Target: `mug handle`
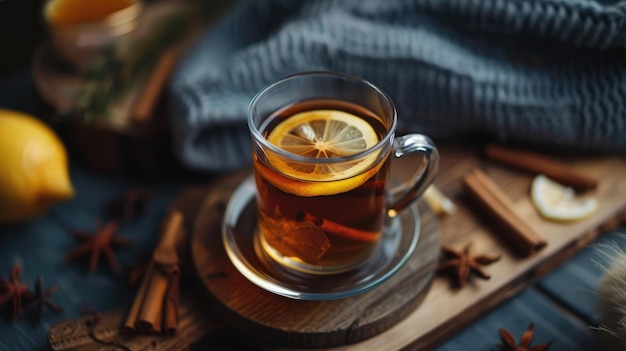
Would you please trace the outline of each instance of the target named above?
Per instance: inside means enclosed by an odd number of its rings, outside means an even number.
[[[439,162],[439,154],[435,145],[429,137],[421,134],[407,134],[396,138],[393,145],[394,155],[397,159],[408,154],[423,154],[424,158],[422,162],[419,166],[409,184],[409,186],[405,193],[401,195],[391,203],[388,210],[399,211],[407,207],[417,200],[432,183],[437,175]]]

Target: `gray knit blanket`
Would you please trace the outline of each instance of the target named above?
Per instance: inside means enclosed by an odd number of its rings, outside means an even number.
[[[201,171],[218,172],[236,169],[250,164],[251,144],[246,122],[247,105],[257,91],[284,76],[302,71],[331,70],[365,78],[386,91],[396,104],[401,128],[428,134],[435,140],[464,136],[564,149],[581,148],[595,152],[626,151],[626,1],[559,0],[253,0],[240,2],[221,22],[208,29],[182,60],[174,73],[169,86],[175,152],[186,167]]]

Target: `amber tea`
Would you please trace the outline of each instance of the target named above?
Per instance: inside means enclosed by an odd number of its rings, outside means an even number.
[[[375,250],[380,237],[384,219],[385,188],[389,164],[389,150],[386,155],[376,152],[355,160],[324,163],[367,151],[377,143],[388,133],[388,127],[372,112],[358,105],[336,100],[314,100],[295,104],[282,109],[271,115],[261,129],[263,135],[271,143],[293,154],[319,160],[313,163],[284,158],[270,153],[254,153],[254,165],[258,196],[260,241],[266,252],[278,260],[300,270],[309,271],[337,272],[352,268],[370,257]]]
[[[254,241],[256,253],[266,265],[312,274],[333,274],[372,266],[363,264],[381,252],[382,243],[386,243],[403,234],[396,229],[386,228],[388,213],[401,211],[414,203],[435,178],[438,162],[438,154],[435,146],[427,136],[420,134],[395,135],[397,124],[396,110],[390,98],[373,84],[358,78],[335,72],[303,72],[286,77],[263,88],[251,101],[248,113],[248,124],[253,143],[253,158],[258,220]],[[391,171],[391,158],[398,158],[408,154],[421,154],[425,162],[415,163],[414,176],[391,190],[387,186]],[[238,257],[234,254],[229,256],[236,261]]]

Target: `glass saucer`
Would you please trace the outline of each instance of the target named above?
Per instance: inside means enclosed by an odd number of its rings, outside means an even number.
[[[381,284],[396,273],[404,265],[414,252],[420,237],[420,216],[416,203],[400,212],[398,216],[390,218],[383,234],[378,252],[363,265],[348,272],[330,275],[314,275],[301,273],[283,268],[270,259],[260,255],[255,233],[257,223],[255,193],[256,189],[253,177],[250,176],[241,183],[233,194],[227,206],[222,225],[222,237],[225,250],[236,269],[252,283],[270,292],[293,299],[322,301],[349,297],[366,292]]]

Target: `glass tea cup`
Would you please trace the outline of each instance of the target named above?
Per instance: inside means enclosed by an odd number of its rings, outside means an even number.
[[[288,76],[262,89],[251,101],[248,116],[248,124],[252,138],[254,176],[257,190],[256,196],[258,223],[255,234],[263,254],[282,267],[292,271],[318,275],[342,273],[355,269],[368,261],[377,251],[388,217],[412,205],[433,181],[437,173],[439,158],[436,146],[427,136],[420,134],[396,136],[397,116],[393,102],[385,93],[371,83],[359,78],[332,72],[307,72]],[[424,162],[416,164],[412,179],[392,189],[390,185],[392,159],[410,154],[422,154]]]

